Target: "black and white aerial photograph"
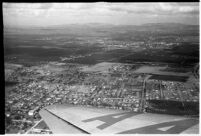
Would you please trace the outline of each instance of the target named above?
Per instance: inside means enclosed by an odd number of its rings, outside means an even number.
[[[24,3],[2,2],[3,32],[4,73],[5,89],[5,134],[199,134],[199,31],[199,2],[114,2],[90,2],[86,3],[82,2],[73,2]]]

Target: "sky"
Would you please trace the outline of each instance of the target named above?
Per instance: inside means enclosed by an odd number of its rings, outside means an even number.
[[[116,3],[98,2],[96,3],[3,3],[3,20],[4,26],[37,26],[65,25],[66,24],[77,24],[98,23],[102,23],[118,25],[139,25],[149,23],[179,23],[197,25],[199,24],[199,3],[194,2],[190,3],[154,3]]]

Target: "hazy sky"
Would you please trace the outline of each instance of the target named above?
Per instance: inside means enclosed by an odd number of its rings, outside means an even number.
[[[148,23],[160,23],[169,22],[189,24],[199,24],[199,3],[113,3],[100,2],[96,3],[3,3],[3,21],[5,26],[40,26],[55,25],[66,24],[89,23],[100,23],[119,24],[138,25]]]

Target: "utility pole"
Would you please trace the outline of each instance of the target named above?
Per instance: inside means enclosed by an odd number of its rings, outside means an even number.
[[[160,99],[162,99],[163,101],[164,97],[163,91],[162,88],[162,84],[161,86],[162,82],[163,81],[159,80],[159,85],[160,95]]]
[[[145,104],[146,98],[146,77],[143,81],[143,87],[142,91],[141,102],[140,111],[143,112]]]

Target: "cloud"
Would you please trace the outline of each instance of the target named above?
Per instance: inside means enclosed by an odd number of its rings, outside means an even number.
[[[52,4],[50,3],[42,3],[44,4],[38,3],[3,3],[3,14],[4,16],[8,16],[23,17],[40,16],[45,16],[47,13],[50,8],[51,10]]]
[[[94,13],[92,14],[102,15],[104,14],[109,15],[117,13],[124,14],[124,13],[131,14],[156,14],[160,15],[177,14],[198,14],[199,12],[199,4],[197,3],[112,3],[100,2],[98,3],[3,3],[3,8],[8,10],[5,11],[8,12],[15,12],[16,10],[16,15],[19,13],[21,16],[24,11],[25,16],[30,14],[31,12],[36,13],[39,13],[34,15],[38,15],[46,13],[50,15],[49,11],[52,12],[75,12],[73,13],[87,12],[91,14],[92,11]]]
[[[13,9],[17,8],[30,9],[48,9],[52,7],[53,5],[53,3],[3,3],[3,8],[8,8]]]
[[[112,5],[110,6],[110,10],[118,12],[124,12],[130,14],[149,14],[168,15],[175,14],[173,15],[190,14],[198,14],[199,12],[199,4],[197,3],[181,3],[183,4],[177,3],[142,3],[129,3],[128,5],[124,4],[125,5]]]
[[[75,23],[84,21],[86,22],[103,21],[101,22],[107,21],[113,23],[114,21],[119,23],[124,22],[128,22],[132,23],[137,21],[140,23],[139,21],[146,22],[146,20],[151,21],[151,18],[159,19],[157,20],[171,18],[173,22],[174,19],[181,20],[188,20],[190,16],[191,20],[193,17],[197,19],[199,16],[199,3],[140,3],[116,3],[99,2],[95,3],[3,3],[3,19],[9,23],[13,22],[9,20],[20,20],[22,24],[24,20],[30,23],[34,23],[35,19],[38,24],[46,22],[46,23],[66,23],[75,21]]]
[[[189,14],[194,15],[192,14],[196,15],[197,14],[198,16],[199,10],[199,3],[159,3],[159,5],[158,10],[162,12],[162,14],[174,14],[183,15],[181,14],[186,15],[184,14],[188,15]]]
[[[44,4],[40,4],[39,10],[40,9],[49,9],[53,7],[53,3],[46,3]]]

